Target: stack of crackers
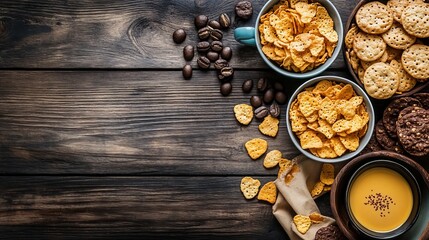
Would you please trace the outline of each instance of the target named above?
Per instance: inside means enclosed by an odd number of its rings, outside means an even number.
[[[338,35],[334,28],[334,23],[325,7],[318,3],[310,3],[306,0],[281,0],[268,12],[261,16],[259,25],[260,41],[262,45],[262,50],[267,57],[288,71],[301,72],[307,72],[323,64],[333,53],[338,41]]]
[[[352,24],[345,37],[346,53],[346,57],[354,71],[370,96],[377,99],[387,99],[391,97],[395,94],[400,94],[412,90],[417,83],[427,81],[429,77],[429,47],[420,40],[429,37],[429,4],[421,0],[388,0],[387,5],[375,0],[362,5],[355,15],[355,20],[356,24]]]

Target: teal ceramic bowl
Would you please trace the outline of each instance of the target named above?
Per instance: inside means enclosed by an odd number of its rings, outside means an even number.
[[[341,77],[335,76],[321,76],[309,80],[299,86],[290,99],[287,106],[286,117],[287,130],[290,137],[293,143],[299,151],[309,158],[320,162],[333,163],[342,162],[350,159],[354,157],[360,153],[365,147],[368,143],[373,133],[375,122],[375,115],[373,107],[371,102],[368,96],[357,84],[350,80]],[[348,152],[341,156],[336,158],[328,159],[321,158],[314,155],[309,151],[301,147],[299,138],[296,135],[292,130],[291,123],[289,117],[289,111],[291,107],[292,102],[296,99],[299,93],[305,90],[305,88],[311,87],[315,85],[322,80],[329,80],[337,83],[341,83],[350,84],[353,88],[357,95],[362,96],[369,116],[368,129],[365,135],[360,139],[360,143],[358,149],[352,152]]]
[[[334,51],[331,57],[327,59],[325,63],[310,71],[303,73],[299,73],[288,71],[266,57],[262,50],[262,46],[260,42],[260,34],[258,29],[260,17],[271,9],[280,0],[269,0],[262,8],[257,17],[257,21],[253,27],[242,27],[234,29],[234,36],[237,41],[243,44],[252,46],[256,47],[261,57],[267,65],[278,73],[285,76],[293,78],[303,79],[307,79],[318,75],[324,71],[333,63],[340,53],[343,42],[344,35],[342,23],[340,15],[333,3],[328,0],[319,0],[315,1],[323,5],[327,10],[334,22],[334,27],[338,35],[338,41],[337,46]]]

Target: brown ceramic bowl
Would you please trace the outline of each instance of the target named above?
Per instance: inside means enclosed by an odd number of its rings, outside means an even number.
[[[336,220],[339,227],[348,239],[365,239],[368,237],[357,229],[352,222],[347,211],[346,194],[347,187],[351,178],[356,171],[367,163],[382,159],[395,162],[407,168],[415,178],[421,190],[421,197],[420,212],[416,220],[409,230],[395,239],[429,239],[429,174],[425,169],[413,160],[405,156],[396,153],[385,151],[379,151],[362,155],[353,159],[342,168],[336,177],[331,189],[330,202],[333,215]]]
[[[373,1],[375,0],[361,0],[355,7],[351,13],[346,23],[344,30],[344,39],[346,35],[352,24],[355,23],[355,16],[360,7],[369,2]],[[347,68],[352,76],[356,83],[364,89],[365,89],[363,84],[359,79],[358,75],[354,72],[351,65],[346,56],[346,52],[347,48],[346,49],[345,41],[343,41],[343,44],[342,48],[343,52],[343,56],[345,60]],[[409,96],[424,89],[427,86],[429,86],[429,80],[423,83],[418,82],[415,87],[411,90],[407,92],[400,94],[396,94],[392,96],[392,98],[396,98],[400,97]],[[425,38],[427,39],[421,39],[425,44],[429,44],[429,39]],[[386,4],[387,0],[377,0],[385,4]]]

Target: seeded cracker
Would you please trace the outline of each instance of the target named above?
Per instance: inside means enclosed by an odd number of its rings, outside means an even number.
[[[278,119],[271,116],[272,115],[267,115],[264,119],[264,120],[258,127],[261,133],[268,136],[273,137],[275,137],[277,134],[279,129],[278,124],[279,124],[279,120]]]
[[[389,98],[394,95],[398,88],[399,84],[399,79],[398,75],[394,69],[389,65],[385,63],[376,63],[370,66],[365,72],[363,81],[365,89],[370,96],[377,99],[385,99]]]
[[[410,34],[420,38],[425,38],[429,37],[429,4],[425,3],[413,3],[408,5],[402,13],[401,18],[404,29]]]
[[[426,81],[429,77],[429,46],[421,44],[415,44],[404,51],[401,58],[401,61],[404,68],[411,76],[422,81]],[[428,21],[429,23],[429,18]]]
[[[412,45],[413,45],[416,40],[416,37],[407,33],[403,28],[401,24],[395,22],[390,29],[386,32],[381,35],[383,39],[390,47],[403,50],[406,49]]]
[[[272,204],[274,204],[276,200],[277,196],[277,188],[273,181],[266,183],[260,190],[257,198],[260,200],[266,201]]]
[[[252,121],[253,117],[253,107],[249,105],[245,104],[237,104],[239,105],[235,105],[234,108],[235,117],[237,120],[239,122],[244,125],[247,125]]]
[[[245,147],[247,151],[249,156],[254,160],[258,159],[261,156],[266,152],[268,148],[268,144],[267,141],[264,140],[259,138],[255,138],[250,140],[245,143]]]
[[[367,3],[360,8],[357,12],[355,18],[356,22],[360,29],[370,34],[380,34],[385,32],[392,26],[393,22],[393,16],[391,12],[388,7],[380,2],[376,1],[371,2]]]
[[[360,32],[356,34],[353,44],[354,51],[355,51],[359,59],[363,60],[364,61],[372,61],[376,60],[382,56],[386,48],[386,44],[380,36],[376,35],[369,34],[362,32]]]
[[[243,177],[241,181],[240,188],[243,194],[246,199],[251,199],[255,197],[258,193],[260,185],[261,185],[259,180],[251,178],[252,177]]]

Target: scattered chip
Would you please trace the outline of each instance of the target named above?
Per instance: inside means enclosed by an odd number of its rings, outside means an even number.
[[[273,150],[269,152],[268,152],[265,157],[263,163],[264,167],[267,168],[272,168],[276,166],[282,158],[282,153],[278,150]]]
[[[335,172],[334,165],[325,163],[322,166],[322,170],[320,174],[320,181],[325,184],[328,185],[332,185],[334,181]]]
[[[324,221],[324,218],[320,213],[314,212],[310,214],[309,217],[312,223],[316,224],[320,223]]]
[[[260,181],[251,177],[243,177],[241,181],[240,188],[243,194],[246,199],[251,199],[255,197],[258,193],[260,185]]]
[[[245,143],[245,147],[247,151],[249,156],[254,160],[258,159],[261,156],[266,152],[268,148],[268,144],[267,141],[259,138],[255,138],[250,140]]]
[[[279,122],[278,118],[275,118],[270,115],[267,115],[264,119],[262,123],[258,127],[261,133],[268,136],[273,137],[274,137],[277,135],[279,128],[278,126]]]
[[[273,183],[275,182],[270,181],[263,186],[259,192],[257,199],[260,200],[266,201],[272,204],[274,204],[276,200],[277,196],[277,189],[275,184]]]
[[[237,104],[239,105],[235,105],[234,108],[235,117],[237,120],[239,122],[244,125],[247,125],[252,121],[253,117],[253,107],[249,105],[245,104]]]
[[[294,215],[293,221],[298,231],[302,234],[304,234],[310,229],[312,222],[310,218],[311,217],[300,215],[296,215],[295,217]]]
[[[325,184],[319,181],[319,182],[316,183],[311,191],[311,196],[314,197],[319,195],[323,192]]]

